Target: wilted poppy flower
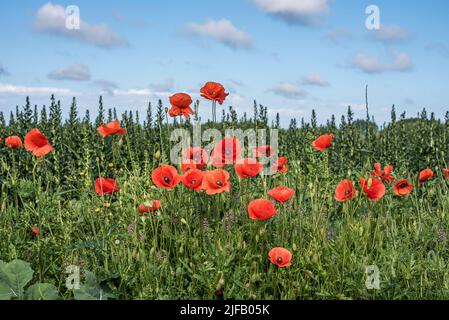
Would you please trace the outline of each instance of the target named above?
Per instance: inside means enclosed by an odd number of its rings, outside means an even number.
[[[40,231],[40,230],[37,226],[33,226],[32,229],[33,234],[36,236],[38,236]]]
[[[287,172],[289,168],[287,158],[283,157],[279,157],[281,158],[278,158],[276,163],[272,166],[272,171],[274,172],[278,172],[281,174]]]
[[[255,159],[245,158],[247,159],[242,159],[237,161],[234,168],[235,171],[238,175],[242,179],[254,177],[258,175],[263,169],[263,164],[259,162]]]
[[[22,147],[22,141],[20,137],[16,136],[10,136],[5,139],[5,145],[10,148],[18,148]]]
[[[121,136],[126,135],[127,132],[125,128],[121,128],[120,126],[120,122],[117,120],[115,120],[105,125],[101,125],[101,126],[97,128],[98,133],[104,137],[106,138],[107,137],[111,135],[119,135]]]
[[[268,254],[268,256],[271,262],[279,267],[284,268],[282,267],[287,267],[291,266],[292,253],[288,250],[284,248],[272,248]]]
[[[449,180],[449,169],[442,169],[442,173],[444,178],[447,180]]]
[[[181,177],[178,173],[175,167],[168,165],[163,165],[163,166],[156,168],[152,173],[152,180],[155,185],[159,187],[167,189],[171,189],[175,187],[180,183]]]
[[[230,94],[225,92],[225,88],[220,84],[215,82],[207,82],[201,90],[200,89],[201,96],[209,100],[216,101],[221,105],[222,105],[226,98],[226,97]]]
[[[360,178],[360,183],[367,198],[373,201],[379,201],[384,195],[386,190],[385,186],[382,182],[375,178],[370,178],[366,180],[362,178]]]
[[[345,179],[338,184],[335,191],[334,197],[336,201],[340,202],[344,202],[348,200],[351,200],[356,197],[357,193],[356,189],[355,189],[352,181]]]
[[[421,171],[419,175],[419,181],[418,186],[421,187],[424,182],[430,180],[434,175],[433,171],[430,169],[426,169],[422,171]]]
[[[199,191],[202,187],[202,183],[204,174],[204,172],[197,169],[191,169],[181,177],[181,181],[184,185],[190,189]]]
[[[185,152],[183,157],[184,159],[182,163],[183,172],[184,171],[188,171],[186,170],[194,168],[202,170],[207,164],[209,158],[207,153],[203,148],[199,147],[189,147]],[[184,169],[184,165],[185,163],[185,167]]]
[[[142,214],[158,211],[161,207],[161,205],[159,200],[153,200],[153,201],[141,203],[138,207],[138,211],[141,215]]]
[[[334,136],[333,134],[324,134],[319,137],[314,141],[313,140],[312,145],[316,150],[320,151],[323,151],[332,146],[332,143]]]
[[[292,189],[284,186],[279,186],[275,188],[269,191],[268,190],[268,195],[276,201],[282,203],[284,203],[291,199],[294,195],[296,191]]]
[[[277,211],[274,206],[274,205],[271,201],[264,199],[258,199],[249,203],[247,210],[248,210],[249,215],[252,220],[267,220],[269,219],[277,213]]]
[[[52,145],[50,144],[44,134],[43,134],[39,131],[40,130],[36,128],[32,130],[25,136],[24,142],[25,140],[25,147],[27,151],[32,151],[35,156],[40,157],[45,155],[51,152],[53,149]]]
[[[213,166],[220,168],[231,164],[231,162],[235,163],[240,158],[242,151],[241,145],[239,140],[235,137],[231,138],[225,138],[217,143],[212,151],[211,156],[211,161]]]
[[[411,193],[413,189],[413,185],[411,184],[406,180],[399,180],[394,186],[393,190],[395,195],[400,196],[405,196]]]
[[[261,146],[254,149],[253,148],[253,153],[254,157],[263,157],[261,156],[267,157],[271,157],[275,155],[276,153],[276,151],[269,145],[265,145],[267,146]]]
[[[375,171],[372,171],[371,174],[378,177],[379,178],[384,181],[388,182],[388,184],[390,184],[396,179],[390,175],[393,169],[393,166],[389,165],[384,167],[384,170],[381,169],[381,167],[380,163],[375,163],[377,164],[374,164]]]
[[[187,119],[191,118],[189,117],[194,114],[193,110],[190,107],[193,101],[190,95],[189,95],[185,93],[177,93],[169,98],[171,106],[171,108],[169,112],[169,115],[173,117],[182,115]]]
[[[95,179],[95,190],[97,194],[102,196],[105,195],[112,194],[118,192],[120,188],[115,180],[111,178],[100,178],[102,177]]]
[[[206,171],[203,176],[202,189],[205,190],[208,195],[212,195],[217,194],[223,192],[230,192],[231,185],[229,181],[230,175],[226,170],[215,170],[211,171]]]

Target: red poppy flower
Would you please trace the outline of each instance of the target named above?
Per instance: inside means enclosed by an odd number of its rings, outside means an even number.
[[[194,168],[202,170],[205,166],[206,166],[209,159],[207,152],[202,148],[200,147],[189,147],[184,154],[184,159],[182,165],[183,171],[188,171],[186,170]],[[183,164],[185,164],[185,170],[183,165]]]
[[[284,248],[272,248],[268,254],[268,256],[271,262],[279,267],[284,268],[282,267],[287,267],[291,266],[292,253],[288,250]]]
[[[203,176],[202,189],[205,190],[208,195],[212,195],[217,194],[223,192],[230,192],[231,183],[229,181],[230,176],[228,172],[224,170],[214,170],[212,171],[206,171]]]
[[[107,137],[111,135],[119,135],[121,136],[126,135],[127,132],[125,128],[121,128],[120,126],[120,122],[117,120],[115,120],[105,125],[101,125],[101,126],[97,128],[98,133],[104,137],[106,138]]]
[[[10,148],[18,148],[22,147],[22,141],[20,137],[16,136],[10,136],[5,139],[5,145]]]
[[[27,151],[32,151],[35,156],[40,157],[45,155],[51,152],[53,149],[52,145],[50,144],[44,134],[43,134],[39,131],[40,130],[36,128],[32,130],[25,136],[24,143],[25,141],[25,147]]]
[[[283,157],[279,157],[281,158],[278,158],[276,164],[275,163],[272,167],[272,171],[274,172],[278,172],[281,174],[287,172],[289,168],[287,158]]]
[[[234,167],[235,172],[237,173],[239,177],[243,179],[257,176],[263,169],[263,164],[259,162],[255,159],[245,158],[247,159],[242,159],[237,161],[236,165]]]
[[[375,171],[372,171],[371,174],[378,177],[382,180],[388,182],[386,183],[390,184],[396,179],[390,175],[393,169],[393,166],[389,165],[384,167],[384,170],[381,169],[381,167],[380,163],[375,163],[377,164],[374,164]]]
[[[277,211],[274,206],[274,205],[271,201],[264,199],[258,199],[249,203],[247,210],[248,210],[249,215],[252,220],[267,220],[269,219],[277,213]]]
[[[36,236],[38,236],[40,231],[40,230],[37,226],[33,226],[32,229],[33,234]]]
[[[158,211],[161,207],[161,205],[159,200],[154,200],[152,201],[143,203],[138,206],[138,211],[141,215],[142,214]]]
[[[447,180],[449,180],[449,169],[442,169],[442,173],[444,178]]]
[[[413,185],[411,184],[406,180],[399,180],[394,186],[393,190],[395,195],[400,196],[405,196],[411,193],[413,189]]]
[[[362,178],[360,178],[360,183],[367,198],[373,201],[378,201],[384,196],[386,189],[384,184],[379,180],[375,178],[370,178],[366,180]]]
[[[313,140],[312,145],[316,150],[320,151],[323,151],[332,146],[332,143],[334,136],[333,134],[324,134],[319,137],[314,141]]]
[[[102,196],[105,195],[112,194],[118,192],[120,188],[115,180],[111,178],[100,178],[102,177],[95,179],[95,190],[97,194]]]
[[[204,174],[204,172],[197,169],[192,169],[186,172],[183,176],[182,175],[181,181],[184,185],[190,189],[199,191],[202,187],[202,183]]]
[[[419,180],[418,187],[421,187],[424,182],[430,180],[434,175],[433,171],[430,169],[426,169],[422,171],[421,171],[419,175]]]
[[[156,168],[152,173],[152,180],[155,185],[162,188],[167,189],[171,189],[175,187],[180,183],[181,177],[178,173],[175,167],[168,165],[163,165],[163,166]]]
[[[169,98],[172,107],[171,108],[169,112],[170,116],[174,117],[182,115],[187,119],[189,119],[191,114],[192,115],[194,114],[193,110],[190,107],[193,101],[190,95],[189,95],[185,93],[177,93]]]
[[[235,163],[240,158],[242,151],[241,145],[239,140],[235,137],[231,138],[225,138],[217,143],[212,151],[211,156],[211,161],[213,166],[220,168],[231,164],[231,162]]]
[[[344,202],[348,200],[351,200],[356,197],[357,193],[356,189],[355,189],[352,181],[345,179],[338,184],[335,191],[334,197],[336,201],[340,202]]]
[[[276,201],[282,203],[284,203],[291,199],[294,195],[296,191],[292,189],[284,186],[279,186],[275,188],[269,191],[268,190],[268,195]]]
[[[226,98],[226,97],[230,94],[225,92],[225,89],[221,84],[213,82],[207,82],[201,90],[200,89],[201,96],[209,100],[216,101],[221,105],[222,105]]]
[[[253,153],[254,157],[263,157],[261,156],[268,157],[268,158],[273,156],[277,153],[276,152],[270,145],[265,145],[267,146],[261,146],[254,149],[253,148]]]

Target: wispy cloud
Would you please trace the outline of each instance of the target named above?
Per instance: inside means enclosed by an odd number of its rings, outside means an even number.
[[[389,44],[407,41],[411,38],[410,32],[404,28],[394,25],[381,25],[380,30],[372,30],[368,31],[371,39],[375,40]]]
[[[106,48],[122,47],[127,45],[127,41],[112,31],[108,25],[104,24],[91,24],[81,19],[80,24],[80,29],[70,30],[66,28],[65,20],[66,21],[65,9],[62,5],[53,4],[50,2],[40,7],[36,14],[34,22],[34,27],[38,32],[55,35],[88,43],[99,47]]]
[[[305,97],[308,93],[299,86],[299,85],[292,83],[281,83],[276,85],[269,89],[267,90],[270,92],[288,99],[297,99]]]
[[[44,87],[32,87],[24,86],[9,84],[0,84],[0,93],[12,94],[21,95],[47,95],[51,94],[68,95],[76,95],[76,92],[73,92],[69,89],[64,88]]]
[[[158,83],[154,83],[150,85],[150,88],[155,91],[158,92],[168,92],[172,90],[174,86],[174,79],[172,78],[168,78],[163,81],[164,82]]]
[[[352,33],[348,30],[344,28],[338,27],[340,28],[335,28],[329,31],[324,35],[324,39],[325,39],[337,45],[341,45],[344,40],[347,40],[352,38]]]
[[[94,81],[94,84],[98,86],[102,89],[104,93],[106,93],[113,96],[115,88],[116,89],[118,89],[118,85],[115,82],[107,80],[100,79]]]
[[[90,76],[91,77],[89,68],[85,65],[81,64],[75,64],[77,65],[73,65],[63,68],[57,69],[53,71],[48,74],[48,78],[55,80],[63,80],[82,81],[86,81],[90,80]]]
[[[297,24],[307,26],[316,25],[322,16],[328,14],[330,10],[328,0],[252,0],[259,8],[268,13],[285,21],[290,24]]]
[[[203,24],[192,22],[188,23],[186,27],[187,29],[187,35],[199,37],[207,39],[212,39],[221,43],[233,49],[243,49],[247,50],[251,49],[253,43],[251,38],[248,34],[234,26],[232,22],[226,19],[216,20],[209,19]]]
[[[449,58],[449,47],[447,44],[440,42],[435,42],[430,44],[425,47],[426,50],[435,52],[440,55],[446,58]]]
[[[324,79],[318,74],[309,74],[303,78],[303,84],[306,85],[313,86],[326,87],[330,85],[330,83]]]
[[[392,51],[390,52],[391,62],[382,62],[378,57],[363,53],[359,53],[354,56],[352,60],[352,67],[360,70],[366,73],[372,74],[388,72],[407,72],[413,70],[413,64],[412,60],[409,55],[400,52]]]

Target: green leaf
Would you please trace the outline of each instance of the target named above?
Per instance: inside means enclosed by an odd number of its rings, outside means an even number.
[[[30,266],[30,264],[24,261],[16,259],[8,263],[0,262],[0,299],[7,300],[12,298],[17,299],[24,299],[24,288],[32,279],[33,275],[33,271]]]
[[[58,300],[59,298],[57,289],[54,285],[46,283],[38,283],[29,287],[26,291],[26,296],[27,300]]]
[[[85,271],[85,284],[80,284],[80,288],[74,290],[74,296],[76,300],[106,300],[109,298],[113,298],[114,296],[110,291],[108,287],[101,286],[98,282],[96,278],[95,274],[89,271]]]

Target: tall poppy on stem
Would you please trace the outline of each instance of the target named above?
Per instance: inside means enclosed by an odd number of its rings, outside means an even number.
[[[334,136],[333,134],[324,134],[319,137],[314,141],[313,140],[312,145],[316,150],[320,151],[323,151],[332,146],[332,143]]]
[[[171,106],[169,113],[170,116],[173,117],[179,116],[183,116],[187,119],[189,119],[191,114],[192,115],[194,114],[193,110],[190,107],[193,101],[190,95],[189,95],[185,93],[177,93],[169,98]]]
[[[413,185],[411,184],[406,180],[399,180],[394,186],[393,190],[395,195],[398,196],[405,196],[411,193],[413,189]]]
[[[188,170],[194,168],[202,170],[207,164],[209,157],[207,153],[203,148],[199,147],[189,147],[184,153],[183,157],[183,161],[181,165],[184,172]]]
[[[112,194],[118,192],[120,188],[115,180],[111,178],[104,178],[100,177],[95,180],[95,190],[97,194],[102,196]]]
[[[238,176],[243,179],[250,178],[257,176],[263,169],[263,165],[262,163],[257,161],[256,159],[246,158],[247,159],[242,159],[238,160],[234,167],[234,169]]]
[[[126,135],[127,131],[125,128],[121,128],[120,126],[120,122],[117,120],[115,120],[107,124],[101,126],[97,128],[98,133],[104,137],[105,138],[111,135],[118,135],[122,136]]]
[[[202,183],[202,189],[205,190],[208,195],[212,195],[217,194],[224,192],[230,192],[231,184],[229,181],[230,175],[226,170],[222,170],[218,170],[208,171],[204,173]]]
[[[201,96],[207,99],[212,101],[212,114],[213,122],[216,122],[216,102],[218,102],[221,106],[227,97],[230,94],[225,92],[225,88],[220,83],[212,82],[207,82],[200,90]]]
[[[25,140],[25,147],[27,151],[32,151],[35,156],[40,157],[45,155],[51,152],[53,149],[52,145],[49,143],[45,135],[40,132],[39,129],[35,128],[30,131],[25,137],[24,142]]]
[[[171,189],[176,187],[179,183],[181,179],[181,177],[178,173],[176,168],[172,166],[168,165],[163,165],[153,170],[152,175],[152,180],[155,185],[162,188],[167,189]]]
[[[20,137],[16,136],[10,136],[5,139],[5,145],[8,147],[14,149],[23,147],[22,146],[22,141]]]
[[[372,171],[371,174],[378,177],[379,178],[384,181],[388,182],[388,184],[390,184],[396,179],[391,175],[392,169],[393,171],[393,166],[389,165],[384,167],[383,171],[380,164],[381,163],[377,163],[375,164],[374,165],[375,171]]]
[[[145,202],[139,205],[138,208],[138,212],[142,215],[146,213],[154,212],[158,211],[161,207],[160,201],[158,200],[152,200],[154,201]]]
[[[267,220],[274,216],[278,211],[276,210],[274,205],[271,201],[264,199],[257,199],[251,202],[250,202],[247,209],[249,216],[252,220]]]
[[[366,194],[367,198],[375,202],[380,200],[384,195],[386,190],[385,185],[379,180],[375,178],[371,178],[367,179],[360,178],[360,184],[362,187],[364,193]]]
[[[434,174],[434,172],[430,169],[424,169],[424,170],[420,172],[419,177],[418,187],[420,187],[424,184],[423,183],[433,178]]]
[[[240,157],[242,152],[242,148],[239,140],[235,137],[231,138],[225,138],[218,142],[214,147],[211,154],[211,162],[214,167],[221,168],[232,163],[236,163]]]
[[[288,250],[284,248],[274,248],[269,251],[268,256],[271,262],[281,268],[291,266],[292,253]]]
[[[351,200],[356,197],[357,193],[356,189],[354,187],[353,182],[347,179],[345,179],[338,184],[335,191],[334,197],[336,201],[340,202],[344,202],[348,200]]]

